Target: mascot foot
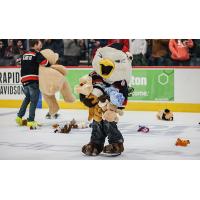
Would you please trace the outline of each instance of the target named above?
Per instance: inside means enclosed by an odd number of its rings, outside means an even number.
[[[123,143],[114,143],[112,144],[106,145],[103,150],[104,153],[111,154],[119,154],[124,151],[124,148]]]
[[[98,155],[102,152],[103,148],[103,144],[102,146],[97,144],[91,143],[87,144],[82,147],[82,152],[87,155],[90,156],[96,156]]]

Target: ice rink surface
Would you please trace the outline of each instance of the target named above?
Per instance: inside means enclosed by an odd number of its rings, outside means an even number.
[[[18,109],[6,109],[0,108],[0,159],[31,160],[55,160],[59,159],[66,160],[80,160],[84,159],[97,160],[103,160],[107,159],[112,160],[161,160],[165,159],[170,160],[183,160],[200,159],[200,125],[198,124],[200,121],[200,113],[174,113],[174,121],[170,122],[157,120],[156,116],[156,112],[140,112],[126,111],[123,117],[120,117],[119,128],[123,134],[125,141],[125,150],[123,154],[117,157],[105,157],[103,154],[96,157],[88,157],[82,154],[81,149],[83,145],[89,142],[91,130],[90,128],[84,129],[74,129],[68,134],[55,134],[51,125],[56,122],[61,124],[74,118],[81,121],[87,121],[87,110],[60,110],[60,118],[48,120],[44,118],[48,110],[42,109],[37,109],[36,114],[36,120],[44,125],[36,130],[29,130],[28,127],[18,127],[15,123],[15,119]],[[188,147],[177,147],[175,144],[177,138],[189,139],[191,143]],[[145,133],[137,132],[137,130],[139,125],[144,125],[150,128],[150,133]]]

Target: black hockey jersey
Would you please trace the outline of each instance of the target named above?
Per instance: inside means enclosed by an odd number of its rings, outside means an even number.
[[[37,50],[31,49],[29,49],[31,50],[26,52],[22,55],[21,60],[21,80],[22,84],[27,84],[31,82],[38,82],[39,78],[39,65],[43,65],[47,67],[50,66],[50,65],[47,60],[41,53],[36,51]]]

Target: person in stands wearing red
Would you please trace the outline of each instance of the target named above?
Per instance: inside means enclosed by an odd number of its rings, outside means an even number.
[[[171,58],[173,61],[173,65],[176,66],[189,66],[190,64],[190,54],[189,50],[194,46],[193,41],[194,40],[188,39],[171,39],[169,42],[169,47],[171,54]]]
[[[108,39],[108,45],[110,45],[114,43],[120,43],[125,46],[124,49],[125,47],[128,52],[129,50],[129,39]]]

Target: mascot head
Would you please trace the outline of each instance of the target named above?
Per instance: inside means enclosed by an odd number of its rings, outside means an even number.
[[[122,44],[118,43],[114,43],[110,45],[102,48],[98,49],[93,59],[92,64],[92,65],[94,69],[105,81],[106,82],[111,83],[122,80],[126,80],[128,84],[129,83],[131,78],[132,67],[131,62],[132,64],[132,57],[130,53],[126,51]]]

